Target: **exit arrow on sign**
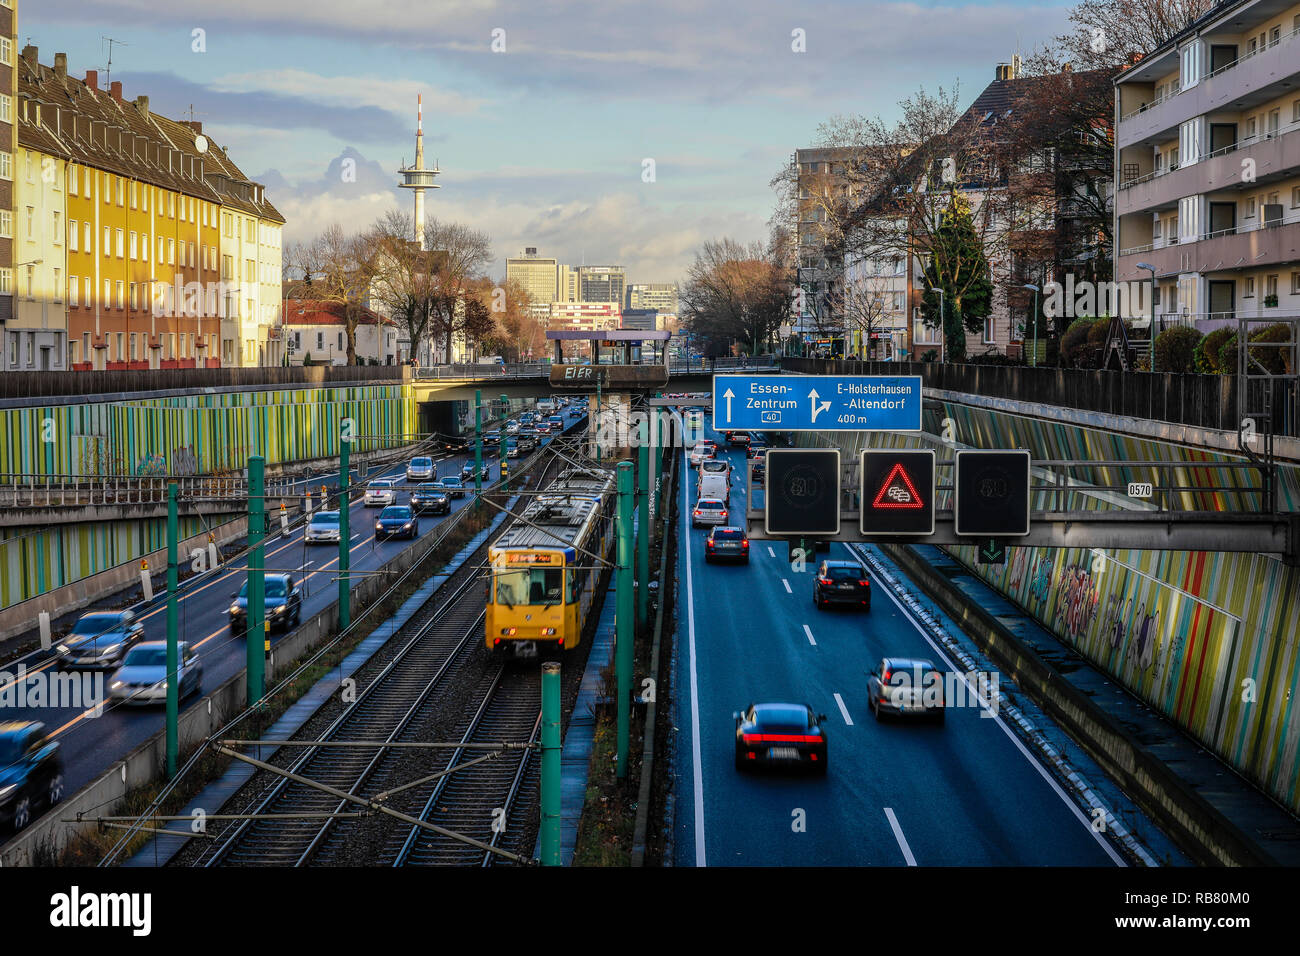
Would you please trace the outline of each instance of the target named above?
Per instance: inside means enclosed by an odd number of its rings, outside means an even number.
[[[1001,564],[1005,563],[1006,555],[1006,549],[1004,545],[996,539],[989,539],[978,552],[980,563],[989,564]]]

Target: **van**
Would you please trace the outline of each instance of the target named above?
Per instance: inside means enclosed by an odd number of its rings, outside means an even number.
[[[729,503],[730,482],[726,474],[710,472],[704,472],[700,476],[698,498],[717,498]]]

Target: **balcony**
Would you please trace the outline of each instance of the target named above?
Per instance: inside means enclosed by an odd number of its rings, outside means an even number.
[[[1137,268],[1138,258],[1156,267],[1157,275],[1166,277],[1184,273],[1208,273],[1227,270],[1260,268],[1300,260],[1300,218],[1280,225],[1246,230],[1240,228],[1208,234],[1197,241],[1161,246],[1150,245],[1121,249],[1115,265],[1115,281],[1146,278],[1146,272]]]
[[[1196,163],[1147,175],[1122,183],[1116,197],[1116,211],[1119,216],[1173,206],[1183,197],[1241,186],[1242,163],[1247,159],[1254,160],[1257,176],[1252,188],[1300,171],[1300,122],[1293,122],[1272,132],[1267,132],[1213,152]]]
[[[1122,149],[1165,134],[1187,119],[1216,111],[1230,111],[1273,98],[1281,92],[1280,82],[1300,77],[1300,30],[1294,30],[1268,46],[1242,56],[1205,77],[1198,83],[1148,104],[1122,117],[1116,131],[1116,145]]]

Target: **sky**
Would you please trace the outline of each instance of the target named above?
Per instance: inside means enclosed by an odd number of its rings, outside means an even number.
[[[818,126],[836,114],[894,115],[896,102],[920,88],[957,88],[966,105],[993,79],[996,64],[1028,52],[1067,28],[1068,2],[915,2],[704,0],[504,2],[465,0],[19,0],[19,44],[34,43],[44,64],[66,51],[71,75],[98,68],[103,88],[112,37],[112,79],[123,81],[125,97],[150,96],[150,109],[179,120],[193,115],[287,218],[286,240],[308,240],[332,223],[360,229],[393,207],[411,211],[411,194],[396,187],[398,167],[414,159],[416,96],[423,94],[426,164],[439,163],[441,188],[425,194],[427,215],[462,222],[489,234],[497,260],[491,274],[503,276],[505,259],[531,245],[562,262],[625,266],[629,282],[681,282],[698,248],[709,238],[765,239],[776,200],[769,183],[796,148],[815,143]]]

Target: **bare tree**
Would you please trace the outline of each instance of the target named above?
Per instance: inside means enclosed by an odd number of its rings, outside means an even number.
[[[380,246],[372,232],[348,235],[338,223],[329,225],[313,242],[295,244],[290,255],[294,267],[310,280],[310,294],[313,299],[330,304],[343,319],[346,333],[346,364],[356,365],[356,329],[365,312],[364,304],[378,269]]]
[[[1070,12],[1071,31],[1056,38],[1055,45],[1063,59],[1074,63],[1076,69],[1087,68],[1120,67],[1159,47],[1209,10],[1218,0],[1081,0]]]
[[[431,334],[434,296],[438,290],[440,273],[445,265],[445,254],[436,250],[422,250],[412,238],[411,218],[404,212],[394,209],[381,218],[374,228],[374,235],[381,248],[373,290],[374,295],[399,325],[410,343],[411,355],[416,354],[422,344]]]
[[[885,320],[890,311],[892,297],[895,291],[888,277],[873,269],[867,269],[864,262],[861,268],[850,268],[842,292],[842,311],[846,333],[861,332],[863,341],[864,357],[871,357],[874,350],[874,336],[885,328]]]
[[[683,318],[691,331],[705,341],[709,354],[717,355],[726,351],[734,339],[756,354],[760,346],[766,346],[790,312],[789,276],[772,261],[769,250],[760,243],[744,244],[729,238],[707,241],[696,256],[680,295]]]
[[[445,344],[447,362],[451,361],[454,335],[460,334],[468,340],[475,340],[491,332],[491,316],[490,305],[480,302],[481,308],[468,306],[475,292],[475,282],[483,278],[493,257],[489,238],[486,234],[459,223],[445,222],[434,219],[426,223],[425,248],[439,253],[435,282],[430,298],[430,328],[433,335],[441,337]]]

